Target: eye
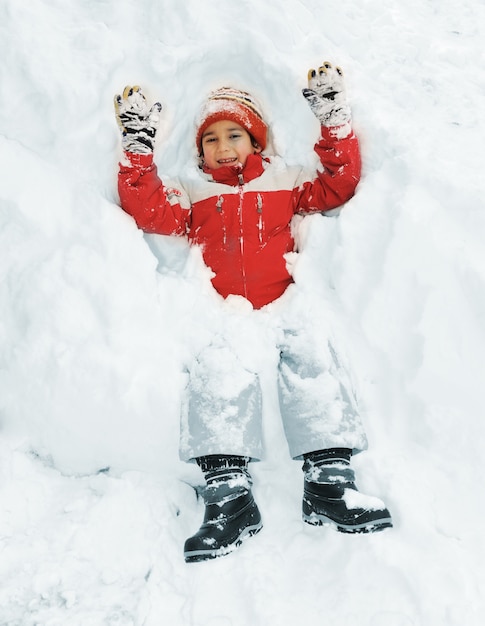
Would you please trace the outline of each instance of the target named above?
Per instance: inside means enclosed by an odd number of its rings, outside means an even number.
[[[233,139],[237,139],[241,137],[241,134],[239,133],[234,133],[230,135],[230,138]]]

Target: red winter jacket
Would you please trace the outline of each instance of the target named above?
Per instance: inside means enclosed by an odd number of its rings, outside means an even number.
[[[231,294],[245,296],[257,309],[280,297],[292,281],[283,256],[295,248],[289,223],[294,215],[326,211],[340,206],[352,197],[360,177],[360,153],[357,139],[353,133],[342,139],[337,138],[335,130],[322,127],[322,139],[314,146],[323,168],[310,178],[299,167],[287,167],[277,158],[266,158],[258,154],[250,155],[243,168],[228,167],[202,172],[200,177],[176,188],[166,187],[159,177],[151,155],[128,155],[130,166],[120,164],[118,187],[122,208],[134,218],[139,228],[149,233],[185,236],[194,244],[201,245],[204,261],[215,273],[211,283],[224,298]]]

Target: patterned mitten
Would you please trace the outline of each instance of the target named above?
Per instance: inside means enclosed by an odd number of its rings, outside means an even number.
[[[139,86],[127,86],[124,90],[122,96],[116,95],[114,99],[115,113],[118,124],[122,132],[122,146],[124,151],[139,154],[149,154],[153,152],[154,146],[154,142],[160,118],[161,104],[157,102],[149,109],[144,96]]]
[[[346,98],[343,76],[342,70],[338,67],[333,67],[330,63],[326,62],[317,70],[311,68],[308,73],[308,87],[302,90],[303,95],[307,100],[312,111],[323,126],[330,127],[341,126],[350,122],[351,118],[351,111]]]

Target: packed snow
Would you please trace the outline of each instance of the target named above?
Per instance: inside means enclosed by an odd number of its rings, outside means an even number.
[[[485,322],[485,146],[485,4],[479,0],[437,0],[320,2],[316,0],[210,0],[78,0],[2,0],[0,7],[0,157],[2,177],[0,188],[0,626],[291,626],[299,624],[349,626],[478,626],[483,620],[485,583],[483,523]],[[164,105],[155,159],[165,177],[195,174],[194,121],[209,90],[225,85],[248,90],[260,99],[273,134],[270,149],[291,164],[314,166],[318,125],[301,93],[308,71],[328,60],[343,67],[356,130],[361,140],[364,173],[356,195],[337,215],[305,217],[299,225],[300,256],[293,260],[293,274],[310,311],[331,323],[344,343],[369,441],[369,450],[353,459],[359,489],[384,501],[393,514],[394,528],[374,535],[349,536],[301,522],[302,465],[290,459],[279,419],[274,380],[274,357],[253,334],[248,349],[260,352],[264,393],[265,458],[250,468],[265,528],[234,553],[209,563],[185,564],[182,544],[200,525],[204,507],[194,488],[203,479],[197,467],[178,459],[179,415],[185,381],[184,364],[196,345],[215,329],[223,306],[235,309],[234,336],[252,320],[252,309],[240,298],[225,303],[213,291],[199,252],[178,239],[143,235],[119,207],[116,184],[121,139],[113,116],[113,96],[129,84],[141,84],[149,100]]]

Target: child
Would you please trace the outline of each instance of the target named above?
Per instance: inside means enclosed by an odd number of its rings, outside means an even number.
[[[327,63],[308,73],[309,87],[302,92],[321,125],[321,137],[315,148],[322,167],[310,177],[298,168],[285,168],[277,158],[262,156],[267,144],[267,127],[257,101],[248,93],[231,88],[221,88],[210,94],[197,123],[196,144],[200,160],[200,180],[191,180],[177,188],[167,188],[159,178],[153,160],[153,148],[161,106],[158,102],[150,110],[139,87],[126,87],[122,96],[115,96],[115,108],[127,162],[120,164],[119,187],[121,206],[145,232],[187,237],[192,244],[201,246],[203,258],[214,274],[212,284],[221,296],[238,295],[247,299],[258,310],[281,297],[292,281],[284,256],[295,249],[290,225],[294,215],[321,212],[339,207],[352,197],[360,177],[360,156],[358,142],[352,131],[350,109],[345,98],[342,71]],[[304,460],[303,521],[315,525],[331,524],[339,531],[348,533],[371,532],[392,526],[391,515],[380,500],[358,493],[350,463],[351,455],[366,448],[366,436],[331,343],[315,346],[315,334],[320,320],[290,323],[281,341],[278,378],[281,415],[292,458]],[[205,476],[205,518],[198,532],[185,542],[185,561],[192,562],[215,558],[231,551],[262,528],[260,512],[253,498],[248,463],[261,457],[261,397],[258,377],[245,368],[233,345],[216,346],[217,342],[198,355],[189,373],[187,411],[182,421],[181,459],[197,462]],[[224,392],[218,388],[219,375],[225,377]],[[227,397],[228,379],[232,397]]]

